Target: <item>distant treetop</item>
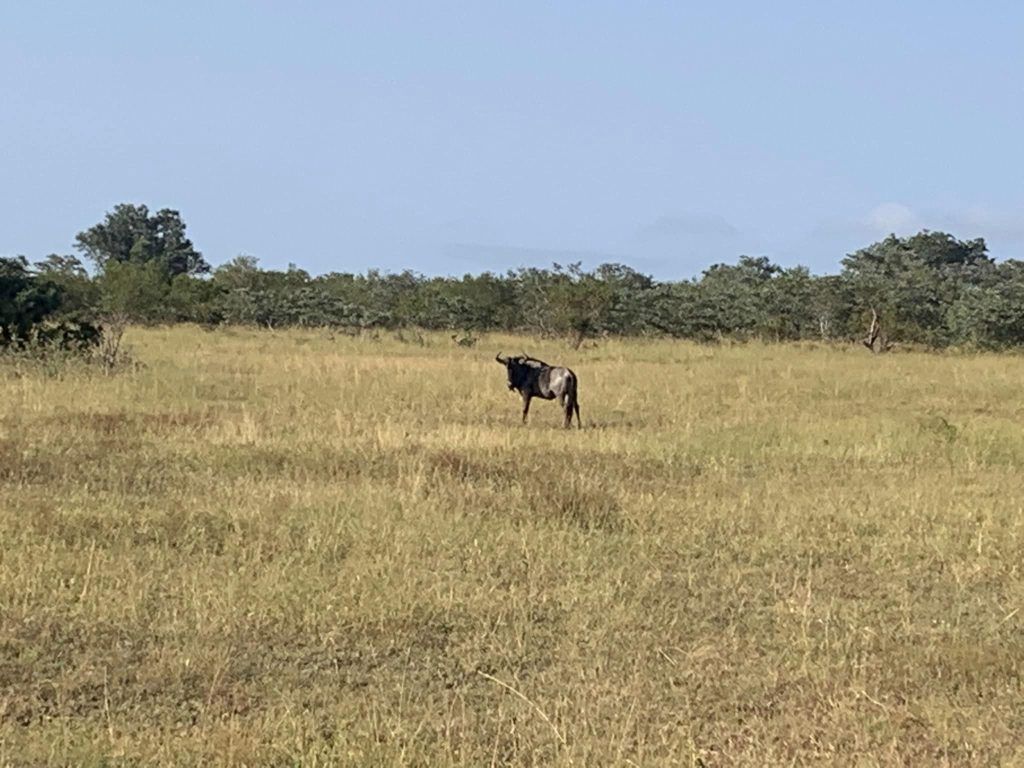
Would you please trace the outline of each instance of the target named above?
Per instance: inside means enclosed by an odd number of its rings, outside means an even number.
[[[146,205],[120,204],[105,216],[104,221],[78,234],[75,241],[76,248],[93,261],[102,272],[109,262],[132,263],[139,265],[156,263],[171,277],[181,274],[194,275],[209,272],[210,267],[185,234],[186,227],[178,211],[164,208],[151,216]]]

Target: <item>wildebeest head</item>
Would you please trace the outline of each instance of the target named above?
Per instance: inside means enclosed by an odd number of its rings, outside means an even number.
[[[544,364],[526,355],[502,358],[499,353],[496,357],[496,361],[506,366],[507,374],[507,382],[509,390],[521,389],[527,385],[530,375],[538,367]]]

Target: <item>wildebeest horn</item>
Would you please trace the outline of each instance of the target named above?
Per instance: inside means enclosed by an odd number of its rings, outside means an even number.
[[[505,364],[506,360],[501,357],[499,352],[496,356],[496,361],[500,363],[501,364]]]

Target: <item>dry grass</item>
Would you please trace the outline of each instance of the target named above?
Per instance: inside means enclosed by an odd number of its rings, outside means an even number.
[[[786,346],[705,348],[683,343],[611,342],[583,351],[495,336],[471,350],[436,335],[419,344],[307,334],[179,329],[130,333],[141,367],[119,376],[0,371],[0,765],[570,765],[1023,764],[1024,560],[1022,357],[868,355],[862,350]],[[580,376],[584,431],[562,431],[554,404],[538,402],[525,429],[493,354],[528,346],[532,354],[572,365]]]

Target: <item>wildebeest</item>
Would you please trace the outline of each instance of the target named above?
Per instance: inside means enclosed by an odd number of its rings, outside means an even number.
[[[496,357],[496,361],[506,366],[508,379],[508,388],[519,392],[523,399],[522,420],[526,422],[532,397],[537,397],[549,400],[558,398],[560,407],[564,410],[564,425],[567,429],[571,427],[573,413],[575,413],[578,428],[582,428],[579,406],[577,396],[578,380],[574,372],[566,367],[552,366],[540,360],[525,355],[502,358],[499,353]]]

